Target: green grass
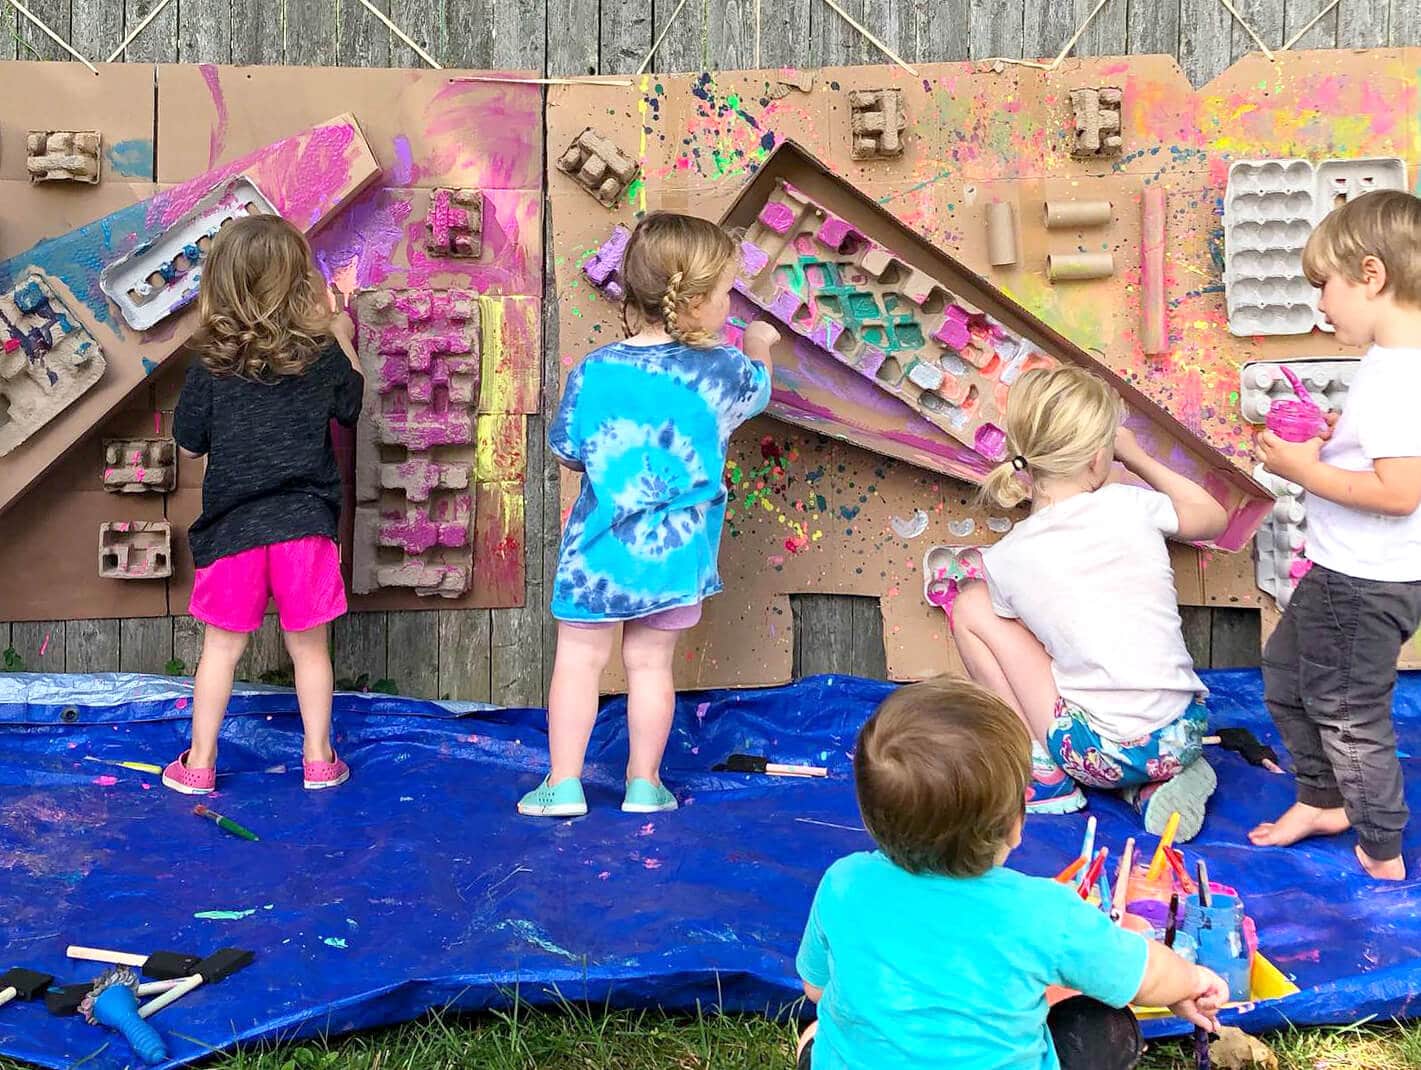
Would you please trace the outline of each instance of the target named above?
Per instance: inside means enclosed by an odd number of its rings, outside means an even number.
[[[594,1012],[571,1007],[545,1012],[521,1007],[512,1011],[475,1017],[437,1015],[398,1027],[330,1039],[215,1056],[204,1065],[223,1070],[526,1070],[791,1070],[795,1036],[792,1026],[755,1016],[709,1014],[673,1017],[651,1012]],[[1398,1026],[1303,1030],[1268,1037],[1283,1070],[1408,1070],[1421,1067],[1421,1022]],[[1141,1070],[1189,1070],[1195,1065],[1189,1049],[1165,1042],[1150,1050]],[[19,1065],[0,1058],[0,1070],[19,1070]]]

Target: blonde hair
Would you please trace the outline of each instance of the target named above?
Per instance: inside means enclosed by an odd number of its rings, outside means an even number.
[[[1023,373],[1009,391],[1006,416],[1007,460],[995,467],[983,482],[982,497],[1008,508],[1022,502],[1030,492],[1020,475],[1028,475],[1033,483],[1042,478],[1064,478],[1074,476],[1088,467],[1099,450],[1112,444],[1123,413],[1122,401],[1105,381],[1085,369],[1065,365],[1049,369],[1035,369]]]
[[[990,871],[1023,817],[1030,776],[1030,740],[1022,721],[997,695],[973,682],[950,676],[900,688],[885,699],[859,733],[854,760],[856,792],[865,827],[888,859],[909,872],[971,877]]]
[[[280,216],[260,215],[237,219],[223,226],[212,241],[203,269],[199,292],[199,328],[189,346],[212,373],[256,380],[301,374],[315,362],[329,338],[333,314],[327,289],[314,267],[310,247],[301,231]]]
[[[1397,302],[1421,306],[1421,200],[1412,194],[1393,190],[1381,190],[1358,196],[1328,214],[1310,235],[1303,252],[1302,263],[1305,275],[1314,286],[1321,287],[1332,277],[1340,275],[1355,283],[1365,282],[1361,264],[1366,256],[1375,256],[1386,268],[1386,282],[1382,292],[1391,292]]]
[[[685,327],[679,320],[692,299],[709,295],[736,254],[735,240],[718,225],[699,217],[656,211],[643,219],[635,228],[625,254],[622,270],[624,291],[623,324],[629,336],[648,324],[662,324],[673,338],[698,349],[716,345],[720,340],[719,328],[714,331]]]

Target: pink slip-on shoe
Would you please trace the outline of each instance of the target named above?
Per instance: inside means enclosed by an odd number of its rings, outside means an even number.
[[[216,775],[215,768],[198,769],[189,767],[186,763],[190,751],[184,751],[181,755],[167,766],[162,773],[162,784],[175,792],[191,795],[205,795],[214,792]]]
[[[332,752],[332,760],[328,762],[303,760],[303,769],[304,787],[309,790],[318,790],[335,787],[347,781],[350,776],[349,767]]]

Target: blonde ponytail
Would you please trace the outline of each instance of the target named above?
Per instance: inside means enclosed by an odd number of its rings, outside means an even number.
[[[983,482],[980,498],[1003,507],[1015,506],[1025,500],[1043,479],[1075,478],[1089,468],[1099,450],[1112,444],[1123,413],[1122,401],[1112,388],[1099,377],[1075,365],[1025,371],[1009,391],[1005,424],[1008,460],[996,466]]]
[[[1030,490],[1025,480],[1025,472],[1019,470],[1011,459],[994,467],[982,483],[981,498],[1004,508],[1013,508],[1030,497]]]

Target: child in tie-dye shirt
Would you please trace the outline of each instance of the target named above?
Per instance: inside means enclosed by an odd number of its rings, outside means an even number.
[[[780,336],[762,321],[746,328],[743,352],[720,341],[739,264],[736,242],[717,225],[694,217],[656,212],[639,223],[628,245],[623,266],[624,322],[629,338],[593,351],[570,375],[547,441],[562,465],[582,473],[581,491],[565,525],[553,590],[551,611],[559,623],[557,651],[548,704],[551,769],[544,781],[520,801],[518,811],[530,816],[578,817],[588,810],[580,780],[588,740],[597,714],[600,677],[610,658],[617,623],[623,624],[622,654],[627,676],[630,749],[622,810],[639,814],[676,809],[677,801],[660,781],[660,767],[674,712],[673,656],[680,633],[698,623],[703,600],[723,589],[716,564],[727,499],[722,477],[730,433],[765,409],[770,399],[770,349]]]

